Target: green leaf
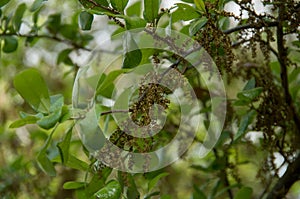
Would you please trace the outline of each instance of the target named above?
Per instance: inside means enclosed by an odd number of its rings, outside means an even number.
[[[56,34],[60,31],[61,27],[61,14],[53,14],[49,16],[47,20],[47,24],[46,26],[50,33],[55,34]],[[68,27],[64,27],[62,30],[66,29]]]
[[[73,189],[77,189],[82,188],[86,186],[86,183],[84,182],[68,181],[70,182],[66,182],[63,184],[63,188],[68,190]]]
[[[112,170],[112,169],[107,167],[98,172],[98,174],[93,176],[88,185],[86,188],[86,194],[90,197],[94,196],[93,198],[95,198],[94,193],[95,194],[98,191],[105,186],[105,183],[110,174],[111,174]]]
[[[0,8],[4,6],[5,5],[11,1],[9,0],[1,0],[0,3]]]
[[[45,129],[49,129],[54,127],[59,121],[61,114],[61,109],[59,109],[55,111],[46,116],[45,116],[39,120],[38,119],[37,123],[41,128]]]
[[[120,75],[129,71],[128,69],[119,69],[121,70],[116,70],[109,73],[104,79],[104,80],[100,78],[99,82],[98,83],[96,94],[97,95],[102,95],[103,91],[104,93],[108,87],[113,84],[114,80]]]
[[[144,18],[145,20],[150,23],[154,23],[156,18],[158,17],[159,8],[160,4],[160,0],[144,0],[144,14],[143,12]]]
[[[181,1],[189,3],[194,3],[194,0],[181,0]]]
[[[58,54],[57,63],[58,66],[60,63],[64,63],[64,64],[72,66],[74,65],[70,57],[69,56],[70,52],[71,53],[73,49],[66,49],[62,51]]]
[[[98,192],[94,194],[97,198],[102,199],[119,199],[121,195],[121,189],[120,185],[117,181],[113,180],[112,180],[103,188],[98,191]]]
[[[165,172],[163,173],[162,173],[158,175],[149,181],[148,186],[148,192],[150,192],[156,185],[160,179],[164,177],[169,175],[169,173]]]
[[[85,162],[81,160],[80,160],[74,156],[70,154],[69,153],[67,164],[66,162],[66,166],[71,168],[79,170],[86,171],[89,169],[89,165]]]
[[[84,11],[80,13],[79,18],[80,26],[82,30],[90,30],[91,28],[94,17],[94,15],[89,13],[89,12]]]
[[[257,97],[262,93],[263,89],[262,87],[258,87],[256,88],[255,88],[247,90],[243,90],[243,91],[238,93],[237,96],[238,98],[242,100],[251,101],[255,99]]]
[[[37,156],[37,160],[40,167],[47,175],[52,176],[56,176],[56,172],[53,164],[47,156],[46,153],[41,153]]]
[[[252,121],[254,118],[256,114],[256,111],[252,110],[247,113],[247,114],[242,117],[239,127],[238,131],[235,135],[234,137],[234,141],[238,140],[241,137],[245,134],[248,126]]]
[[[22,21],[23,16],[26,9],[26,5],[27,4],[23,3],[19,5],[15,12],[15,14],[13,20],[14,29],[18,32],[20,29]]]
[[[48,1],[46,0],[35,0],[30,9],[31,12],[34,12],[39,9],[42,5],[44,1]]]
[[[146,26],[147,22],[143,19],[139,17],[135,16],[131,17],[125,16],[124,17],[126,24],[126,28],[127,30],[140,28],[144,28]]]
[[[33,124],[37,122],[40,118],[39,118],[35,116],[30,116],[26,117],[26,118],[15,121],[8,127],[11,128],[18,128],[23,126],[27,124]]]
[[[51,176],[55,176],[56,174],[56,172],[53,164],[47,156],[47,149],[51,143],[52,137],[56,129],[57,128],[54,128],[51,133],[48,137],[43,147],[40,151],[38,155],[37,156],[37,161],[40,168],[47,174]]]
[[[127,5],[129,1],[130,0],[110,0],[110,2],[113,8],[121,12],[122,13],[123,13],[125,8]]]
[[[128,173],[127,175],[128,181],[128,187],[126,195],[127,195],[127,198],[140,198],[140,194],[138,190],[136,185],[135,180],[132,175],[133,174]]]
[[[18,40],[13,36],[5,36],[4,39],[4,44],[3,49],[2,47],[3,52],[8,53],[14,52],[17,49],[18,45]]]
[[[203,191],[200,189],[195,185],[193,185],[194,189],[193,195],[193,199],[207,199],[207,198]]]
[[[206,17],[203,17],[197,20],[192,23],[189,29],[189,33],[191,37],[192,36],[196,34],[199,30],[205,26],[208,20]]]
[[[130,6],[128,8],[127,6],[126,12],[126,16],[140,16],[141,14],[142,7],[141,9],[141,7],[142,1],[138,1],[136,2]]]
[[[107,0],[96,0],[92,1],[88,0],[79,0],[79,2],[86,8],[90,10],[88,11],[93,11],[94,14],[101,14],[108,13],[108,10],[102,8],[101,6],[108,8],[109,6],[109,2],[108,4]]]
[[[206,12],[206,10],[205,5],[203,0],[194,0],[194,2],[197,8],[204,13]]]
[[[252,194],[253,192],[252,188],[248,187],[242,187],[237,193],[234,198],[235,199],[250,199],[252,198]]]
[[[72,126],[67,132],[67,133],[64,139],[62,140],[64,141],[59,142],[57,145],[58,148],[60,153],[61,161],[64,165],[67,161],[68,163],[69,154],[69,150],[72,136],[72,132],[73,128]]]
[[[172,21],[175,22],[179,21],[180,20],[187,21],[195,19],[200,17],[200,15],[195,8],[187,4],[179,3],[176,4],[177,8],[172,14]]]
[[[47,87],[45,82],[38,70],[34,69],[28,69],[16,75],[14,79],[14,85],[16,89],[19,93],[25,100],[26,102],[30,104],[32,108],[38,112],[42,112],[47,113],[49,112],[50,104],[50,99]]]
[[[154,196],[159,196],[160,194],[160,192],[159,191],[155,191],[157,192],[153,192],[148,194],[143,198],[145,199],[149,199],[153,197]]]
[[[254,89],[256,84],[255,79],[255,77],[252,77],[247,83],[244,87],[243,90],[244,91],[252,89]]]
[[[123,67],[121,68],[133,68],[137,66],[138,66],[142,59],[142,53],[134,39],[133,39],[131,34],[128,31],[126,34],[125,32],[123,46],[125,54],[124,53]]]
[[[50,97],[50,103],[51,103],[49,111],[50,111],[50,113],[54,112],[58,110],[61,110],[64,104],[64,98],[62,94],[57,94],[59,95],[54,95]]]

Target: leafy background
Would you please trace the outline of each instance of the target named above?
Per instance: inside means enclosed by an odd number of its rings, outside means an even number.
[[[255,1],[254,8],[251,1],[203,0],[162,1],[154,0],[135,1],[117,0],[109,0],[50,1],[38,0],[33,1],[1,0],[0,5],[0,46],[1,50],[0,71],[0,197],[5,198],[183,198],[244,198],[276,198],[271,195],[275,191],[276,197],[299,198],[298,153],[299,111],[299,61],[299,1]],[[226,84],[228,99],[227,121],[218,144],[205,158],[200,159],[191,153],[183,156],[180,160],[168,167],[158,171],[142,174],[132,174],[115,171],[105,167],[90,155],[73,129],[74,124],[70,111],[73,82],[78,69],[78,65],[85,53],[110,36],[126,29],[142,28],[147,26],[169,28],[179,31],[196,39],[210,54],[221,71]],[[113,67],[132,68],[155,59],[175,62],[176,58],[156,52],[125,51],[123,60],[118,60]],[[188,71],[185,75],[192,82],[199,101],[205,106],[209,106],[206,88]],[[100,122],[107,123],[110,128],[115,128],[112,119],[107,117]],[[103,78],[109,82],[117,77],[108,73]],[[109,58],[110,51],[115,49],[101,49],[103,54]],[[113,84],[102,94],[108,96]],[[177,68],[184,69],[184,64],[180,63]],[[287,190],[280,185],[290,184]],[[201,142],[201,136],[194,141]],[[209,107],[202,110],[209,112]]]

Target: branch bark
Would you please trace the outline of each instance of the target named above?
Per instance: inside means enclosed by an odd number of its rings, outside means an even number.
[[[280,3],[279,7],[278,12],[277,36],[278,60],[280,64],[281,70],[281,84],[283,88],[284,92],[285,98],[286,103],[290,110],[291,111],[296,128],[296,137],[299,138],[300,136],[300,119],[298,115],[294,106],[293,101],[289,89],[287,69],[287,53],[286,49],[284,45],[284,34],[283,30],[284,16],[284,5]],[[270,192],[267,197],[267,199],[281,199],[286,195],[293,184],[300,179],[300,154],[298,154],[297,158],[288,166],[286,171],[284,175],[279,179]]]

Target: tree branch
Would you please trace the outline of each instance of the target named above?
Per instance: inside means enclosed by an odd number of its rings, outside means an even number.
[[[300,120],[298,115],[297,115],[289,89],[287,69],[287,54],[286,49],[284,45],[284,35],[283,31],[284,15],[285,14],[284,9],[285,8],[283,4],[280,4],[278,9],[279,15],[278,14],[277,37],[278,59],[281,69],[281,83],[284,91],[285,99],[286,103],[292,114],[293,118],[296,128],[296,138],[300,138]],[[289,165],[285,173],[278,181],[274,186],[269,194],[268,193],[267,199],[280,199],[284,197],[288,192],[291,187],[295,182],[299,180],[300,176],[300,156],[299,153],[294,162]]]
[[[59,42],[64,43],[68,45],[70,45],[77,49],[83,49],[81,50],[91,51],[91,49],[89,49],[74,42],[69,40],[65,40],[56,36],[46,35],[42,35],[32,34],[34,35],[26,34],[9,33],[2,33],[1,32],[0,37],[5,36],[15,36],[25,38],[43,38]]]
[[[258,29],[265,27],[274,27],[278,25],[278,22],[276,21],[272,22],[268,22],[264,21],[263,23],[252,24],[248,24],[240,25],[230,29],[224,30],[223,33],[228,34],[242,30],[253,28]]]

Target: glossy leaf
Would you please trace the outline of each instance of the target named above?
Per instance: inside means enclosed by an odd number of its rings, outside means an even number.
[[[178,3],[176,4],[177,8],[172,14],[172,21],[175,22],[179,21],[180,20],[187,21],[192,20],[196,18],[200,17],[200,15],[195,8],[187,4],[182,3]]]
[[[11,1],[9,0],[1,0],[0,3],[0,8],[4,6],[5,5]]]
[[[64,137],[63,141],[59,142],[57,145],[58,148],[60,153],[61,161],[64,165],[67,161],[68,163],[69,154],[69,150],[72,136],[72,132],[73,128],[70,128],[67,132],[65,137]]]
[[[101,189],[96,193],[95,194],[96,197],[100,199],[119,199],[121,195],[121,189],[120,185],[117,181],[113,180],[109,182],[105,187]]]
[[[246,132],[248,126],[252,121],[253,120],[255,115],[256,115],[256,112],[253,110],[250,111],[245,115],[242,117],[238,130],[239,131],[235,134],[234,139],[235,141],[243,136]]]
[[[86,186],[86,183],[84,182],[70,181],[69,182],[65,182],[63,185],[63,188],[66,189],[77,189],[82,188]]]
[[[44,80],[39,71],[35,69],[28,69],[16,75],[14,79],[14,85],[16,89],[19,93],[25,100],[26,102],[30,104],[32,108],[38,112],[42,112],[47,113],[49,112],[50,104],[50,99],[48,91],[48,89]]]
[[[99,171],[98,175],[94,175],[90,181],[86,188],[86,193],[89,197],[96,198],[95,193],[101,189],[105,186],[105,183],[110,174],[111,174],[112,170],[112,169],[107,167]],[[92,197],[93,196],[95,197]]]
[[[205,26],[208,20],[206,17],[203,17],[199,19],[192,23],[189,29],[189,33],[192,37],[194,35],[201,29]]]
[[[158,16],[159,8],[160,4],[160,0],[144,0],[144,14],[143,12],[144,18],[145,20],[150,23],[154,23],[155,20]]]
[[[234,198],[235,199],[250,199],[252,198],[252,194],[253,192],[252,188],[248,187],[242,187],[237,193]]]
[[[122,14],[124,11],[124,10],[126,7],[129,1],[130,0],[110,0],[110,2],[113,8],[121,12]]]
[[[194,2],[197,8],[201,11],[205,13],[206,12],[205,5],[203,0],[194,0]]]
[[[4,39],[4,44],[3,49],[2,47],[3,52],[8,53],[14,52],[17,49],[18,45],[18,40],[13,36],[5,36]]]
[[[124,55],[123,65],[122,68],[133,68],[137,66],[138,66],[142,59],[142,53],[137,44],[129,32],[127,32],[124,36],[123,46],[125,54]]]
[[[23,3],[19,5],[15,12],[15,14],[13,19],[13,23],[15,31],[17,31],[17,33],[20,29],[22,23],[22,19],[26,9],[26,5],[27,4]]]
[[[79,18],[80,26],[82,30],[90,30],[91,28],[94,17],[94,15],[89,13],[89,12],[84,11],[80,13]]]

